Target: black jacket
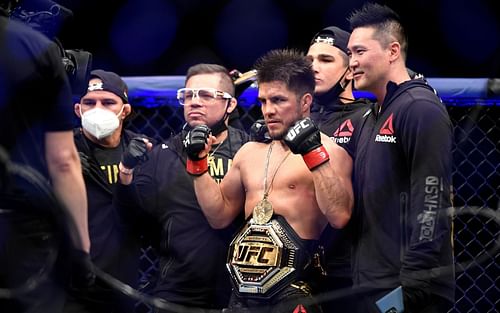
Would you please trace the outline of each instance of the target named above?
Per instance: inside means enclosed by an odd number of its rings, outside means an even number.
[[[324,95],[315,95],[311,110],[311,117],[321,131],[331,137],[335,142],[341,146],[345,146],[350,140],[354,131],[357,127],[359,122],[362,118],[371,108],[371,102],[367,99],[356,99],[355,101],[348,103],[342,103],[338,97],[331,97],[328,93]]]
[[[124,219],[128,215],[119,213],[113,204],[113,193],[117,184],[114,178],[109,181],[109,171],[102,170],[95,155],[97,149],[106,152],[106,148],[100,148],[84,136],[80,127],[74,130],[75,144],[80,155],[87,194],[88,208],[88,219],[91,248],[90,252],[93,263],[102,270],[116,278],[134,287],[138,286],[138,280],[140,253],[140,221]],[[78,297],[90,300],[106,310],[110,311],[114,309],[120,311],[133,309],[134,301],[118,296],[117,300],[113,300],[112,290],[107,284],[99,282],[85,294],[79,293]],[[140,135],[127,130],[123,130],[120,145],[117,149],[125,150],[131,139]],[[114,170],[113,175],[118,175],[117,165],[121,159],[117,158],[112,161],[111,166]],[[114,306],[112,301],[117,301],[118,309]]]
[[[354,174],[356,234],[353,267],[354,285],[364,285],[371,288],[391,289],[401,285],[418,289],[454,301],[454,286],[451,219],[445,212],[450,205],[450,193],[452,166],[451,148],[453,140],[452,125],[445,107],[429,85],[420,80],[411,80],[398,85],[389,82],[380,114],[370,114],[363,122],[363,126],[353,140],[356,147]],[[447,271],[436,269],[441,266],[448,267]]]
[[[214,230],[208,223],[197,201],[193,184],[193,179],[186,171],[187,156],[183,148],[182,141],[185,135],[184,131],[153,149],[147,161],[135,169],[133,182],[130,186],[119,185],[116,200],[120,207],[126,208],[130,214],[148,214],[161,224],[160,258],[159,275],[154,295],[181,305],[209,308],[220,308],[226,305],[230,291],[229,277],[225,266],[230,239],[237,228],[237,223],[223,230]],[[219,146],[214,148],[214,161],[209,163],[209,174],[216,179],[221,179],[227,171],[237,150],[248,140],[248,134],[229,126],[229,137]],[[243,223],[243,217],[237,221]]]

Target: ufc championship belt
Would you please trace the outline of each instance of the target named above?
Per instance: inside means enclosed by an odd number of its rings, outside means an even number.
[[[309,251],[303,247],[302,241],[282,216],[276,216],[265,224],[255,224],[251,218],[230,244],[227,265],[233,284],[238,294],[245,297],[270,298],[297,279],[298,275],[311,263]]]

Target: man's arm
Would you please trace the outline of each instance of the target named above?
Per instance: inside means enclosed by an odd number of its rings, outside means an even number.
[[[301,154],[304,161],[307,166],[312,173],[314,182],[316,199],[320,209],[327,218],[330,224],[336,228],[341,228],[345,226],[349,220],[352,212],[353,200],[353,194],[351,181],[352,161],[345,150],[335,145],[326,135],[322,135],[317,127],[310,118],[305,118],[296,122],[288,131],[284,141],[294,154]]]
[[[331,226],[335,228],[343,228],[350,219],[354,200],[351,177],[352,173],[352,159],[344,149],[336,145],[326,136],[322,136],[322,142],[330,156],[330,160],[312,171],[315,188],[316,199],[321,210],[328,220]]]
[[[450,192],[452,165],[452,159],[451,152],[453,139],[452,126],[445,108],[439,104],[427,101],[421,101],[410,106],[406,116],[407,120],[402,139],[411,173],[409,200],[406,204],[407,210],[406,229],[401,230],[408,234],[407,241],[403,243],[406,249],[402,263],[400,276],[405,296],[405,302],[417,303],[423,300],[416,295],[432,292],[428,287],[432,280],[444,278],[438,276],[450,277],[453,272],[451,218],[446,212],[450,204]],[[447,270],[438,268],[446,263],[451,267]]]
[[[240,175],[239,162],[239,152],[237,152],[234,158],[233,164],[219,185],[214,180],[207,172],[194,178],[194,185],[197,199],[210,225],[214,228],[218,229],[227,227],[236,217],[244,207],[245,194]]]
[[[220,185],[216,183],[208,173],[208,168],[207,157],[211,147],[216,138],[209,135],[210,129],[202,124],[193,128],[186,137],[184,143],[188,156],[186,168],[187,172],[193,176],[194,186],[197,199],[210,225],[214,228],[223,228],[229,225],[236,217],[243,207],[245,199],[245,194],[241,179],[240,172],[241,152],[247,145],[243,146],[236,154],[231,167],[225,176]]]
[[[59,131],[57,132],[47,132],[45,136],[45,154],[49,173],[55,193],[58,198],[67,210],[70,218],[72,218],[76,228],[76,234],[71,232],[73,242],[77,248],[88,253],[90,250],[90,243],[88,227],[87,197],[78,154],[74,144],[72,131]]]

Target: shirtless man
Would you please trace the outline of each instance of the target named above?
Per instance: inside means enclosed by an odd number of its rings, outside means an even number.
[[[199,126],[191,131],[186,138],[185,143],[189,157],[186,170],[194,176],[194,185],[197,198],[210,225],[215,228],[225,228],[244,208],[247,223],[231,242],[227,265],[233,280],[233,296],[227,312],[290,312],[304,308],[308,313],[322,310],[316,305],[310,305],[311,286],[317,253],[317,240],[328,223],[336,228],[342,228],[350,219],[353,200],[351,181],[352,161],[346,152],[320,131],[309,118],[309,111],[315,86],[314,75],[310,62],[304,55],[292,50],[273,50],[259,59],[254,67],[258,73],[258,98],[262,106],[262,111],[272,142],[248,142],[236,154],[231,168],[218,186],[206,172],[207,155],[214,140],[206,127]]]

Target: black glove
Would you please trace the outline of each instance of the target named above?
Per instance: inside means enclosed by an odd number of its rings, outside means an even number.
[[[321,146],[321,142],[319,129],[317,127],[311,119],[307,117],[303,119],[296,122],[293,126],[289,128],[284,140],[290,149],[294,154],[299,154],[303,155]]]
[[[291,127],[289,129],[284,139],[286,144],[294,154],[301,154],[307,166],[311,170],[329,160],[329,155],[321,143],[320,131],[311,119],[308,117],[298,121]]]
[[[203,174],[208,171],[208,164],[207,157],[200,158],[199,153],[205,149],[205,145],[211,132],[207,125],[198,125],[188,132],[183,142],[188,156],[188,159],[186,163],[186,169],[188,173],[195,176],[199,176]]]
[[[131,169],[135,167],[140,163],[148,160],[148,156],[147,152],[148,152],[146,143],[144,142],[143,138],[139,137],[134,137],[130,142],[126,150],[122,156],[121,162],[126,168]]]
[[[264,119],[257,119],[252,125],[250,129],[250,140],[253,141],[265,143],[268,143],[272,141],[272,139],[269,134],[267,126],[265,123]]]
[[[95,282],[96,277],[94,270],[94,266],[91,260],[89,253],[83,251],[75,248],[73,248],[70,255],[71,261],[71,273],[70,277],[71,279],[70,284],[71,288],[78,289],[85,289],[91,287]]]
[[[205,149],[205,144],[206,144],[211,131],[209,127],[205,125],[197,125],[192,129],[188,132],[183,142],[189,159],[195,161],[203,159],[198,156],[200,152]]]

